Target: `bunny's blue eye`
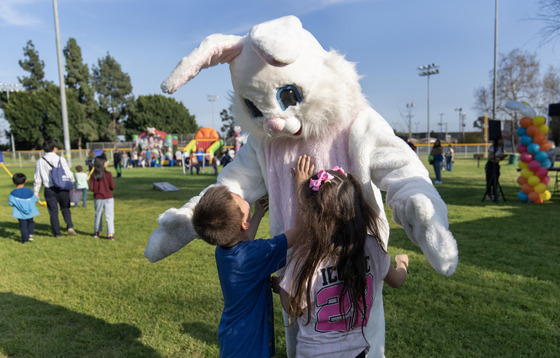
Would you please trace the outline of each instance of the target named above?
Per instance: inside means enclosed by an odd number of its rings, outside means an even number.
[[[302,97],[297,87],[293,85],[289,85],[278,89],[277,94],[277,99],[282,109],[282,110],[286,110],[289,106],[294,106],[297,104],[302,102]]]
[[[244,99],[245,102],[252,114],[253,118],[262,117],[263,115],[263,114],[254,104],[254,103],[247,99]]]

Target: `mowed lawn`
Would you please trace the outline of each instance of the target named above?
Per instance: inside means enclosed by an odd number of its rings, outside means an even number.
[[[142,255],[149,236],[157,226],[157,216],[170,207],[178,207],[215,180],[210,168],[202,175],[183,175],[180,168],[146,168],[125,170],[122,178],[116,180],[115,201],[115,242],[93,238],[93,195],[88,194],[88,206],[73,208],[72,213],[77,236],[52,237],[46,207],[39,206],[34,243],[21,245],[17,220],[12,217],[7,197],[14,186],[4,170],[0,173],[0,273],[0,357],[218,357],[217,329],[223,304],[214,258],[214,248],[198,239],[178,252],[157,263],[150,263]],[[458,159],[452,172],[443,171],[443,184],[436,187],[448,205],[450,226],[459,246],[459,267],[453,276],[447,278],[436,273],[419,250],[392,221],[389,254],[407,253],[410,258],[410,273],[404,286],[399,289],[384,288],[387,357],[559,357],[560,350],[560,194],[540,206],[517,201],[516,166],[503,164],[501,182],[507,202],[482,201],[485,190],[484,163],[471,159]],[[285,357],[284,332],[279,300],[275,297],[275,324],[277,357]],[[181,190],[173,192],[161,192],[152,190],[152,182],[169,182]],[[32,185],[34,167],[30,164],[21,168],[17,165],[7,165],[11,172],[24,172]],[[261,237],[268,236],[268,224],[266,216],[258,232]]]

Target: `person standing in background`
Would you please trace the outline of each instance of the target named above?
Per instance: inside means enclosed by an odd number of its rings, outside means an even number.
[[[487,195],[486,199],[489,200],[497,201],[498,197],[498,192],[500,172],[500,166],[499,162],[507,156],[504,152],[504,145],[503,138],[494,139],[493,145],[488,148],[488,160],[485,166],[486,180],[486,191]]]
[[[196,169],[197,176],[199,174],[200,166],[197,155],[196,156],[195,152],[191,152],[191,154],[189,160],[190,172],[192,176],[193,174],[193,168],[197,168]]]
[[[204,169],[205,160],[204,151],[203,153],[202,149],[198,148],[196,152],[197,159],[200,167],[202,166]]]
[[[69,167],[67,162],[64,158],[57,155],[58,147],[57,141],[53,139],[49,139],[44,143],[43,148],[45,155],[41,158],[37,160],[34,175],[34,195],[39,198],[39,192],[42,185],[44,186],[44,195],[47,203],[47,207],[50,217],[50,222],[54,237],[61,237],[61,232],[58,214],[58,208],[59,206],[64,220],[67,225],[67,233],[73,237],[76,233],[73,227],[70,205],[69,190],[63,190],[54,186],[52,181],[51,172],[53,167],[57,167],[60,163],[70,181],[75,182],[74,177]]]
[[[139,167],[138,166],[138,152],[135,150],[132,151],[131,162],[133,168]]]
[[[118,148],[115,148],[114,154],[113,157],[114,166],[116,170],[117,175],[117,179],[121,177],[122,167],[122,152],[121,154]]]
[[[87,174],[83,172],[83,167],[79,165],[75,167],[76,171],[75,175],[76,183],[76,190],[78,190],[82,192],[82,203],[83,203],[82,207],[86,207],[87,196],[88,186],[88,176]]]
[[[448,171],[452,171],[452,167],[454,162],[454,150],[451,145],[452,144],[449,144],[445,152],[446,170]]]
[[[25,244],[33,240],[34,229],[35,225],[33,217],[40,215],[36,205],[39,199],[34,195],[32,190],[25,187],[27,179],[24,173],[15,173],[12,178],[12,180],[16,187],[10,194],[9,199],[9,205],[13,207],[12,214],[13,217],[18,219],[20,230],[22,243]]]
[[[434,170],[436,178],[434,182],[434,184],[440,184],[442,183],[441,178],[441,173],[443,161],[443,147],[442,147],[439,139],[436,139],[433,146],[431,152],[432,157],[433,155],[433,163],[432,163]]]
[[[178,148],[177,151],[175,153],[175,159],[179,166],[182,166],[183,162],[182,157],[182,153]]]
[[[94,197],[94,206],[95,210],[94,223],[94,238],[99,238],[102,227],[102,223],[101,219],[104,210],[107,229],[107,239],[114,241],[114,198],[112,193],[115,188],[115,186],[112,175],[106,168],[108,163],[104,156],[95,157],[94,164],[95,171],[94,169],[89,181],[89,188],[93,191]]]
[[[127,152],[123,152],[122,155],[122,169],[127,169],[128,167],[130,158]]]

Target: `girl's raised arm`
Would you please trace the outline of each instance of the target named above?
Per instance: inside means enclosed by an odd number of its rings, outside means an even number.
[[[396,268],[390,265],[389,270],[384,280],[389,286],[393,288],[397,288],[401,287],[404,283],[406,279],[408,270],[408,256],[405,254],[401,254],[396,256],[395,255]]]

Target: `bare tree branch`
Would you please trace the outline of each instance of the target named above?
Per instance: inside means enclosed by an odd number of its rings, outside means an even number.
[[[539,10],[537,14],[536,20],[543,22],[544,24],[543,28],[538,32],[542,36],[542,40],[540,44],[542,46],[557,38],[560,33],[560,0],[539,0]]]

